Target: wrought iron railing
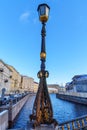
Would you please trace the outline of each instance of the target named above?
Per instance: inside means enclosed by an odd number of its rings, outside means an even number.
[[[84,116],[83,116],[70,120],[63,123],[60,123],[58,127],[58,130],[87,130],[86,126],[87,128],[87,115],[86,115]]]

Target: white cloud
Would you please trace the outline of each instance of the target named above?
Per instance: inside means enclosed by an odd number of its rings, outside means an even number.
[[[20,15],[20,20],[24,22],[28,22],[29,20],[30,13],[29,12],[25,12]]]

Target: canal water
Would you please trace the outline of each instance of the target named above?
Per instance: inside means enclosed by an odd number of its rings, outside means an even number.
[[[83,105],[75,103],[70,102],[56,98],[56,95],[55,94],[51,94],[50,96],[51,98],[53,109],[54,115],[54,117],[59,123],[63,123],[62,122],[70,120],[83,115],[86,114],[87,114],[87,106],[85,105]],[[24,107],[23,107],[16,120],[14,123],[13,128],[25,128],[27,124],[27,122],[29,119],[29,115],[31,114],[34,100],[35,98],[35,96],[31,96],[30,98],[29,96],[29,99],[26,103]]]

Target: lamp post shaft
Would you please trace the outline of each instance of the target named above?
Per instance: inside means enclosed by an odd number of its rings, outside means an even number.
[[[43,21],[42,26],[42,28],[41,33],[42,39],[41,43],[42,41],[41,46],[41,53],[39,54],[45,54],[46,55],[45,40],[46,33],[45,24]],[[41,57],[41,70],[45,70],[45,58],[47,57]]]
[[[46,25],[43,21],[42,26],[41,34],[42,38],[42,39],[41,52],[45,52],[45,41],[46,31],[45,27]]]

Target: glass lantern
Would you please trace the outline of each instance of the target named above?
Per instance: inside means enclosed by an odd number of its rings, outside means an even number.
[[[39,18],[41,22],[47,22],[49,15],[50,7],[46,4],[41,4],[37,7],[39,8],[37,9],[39,14]]]

